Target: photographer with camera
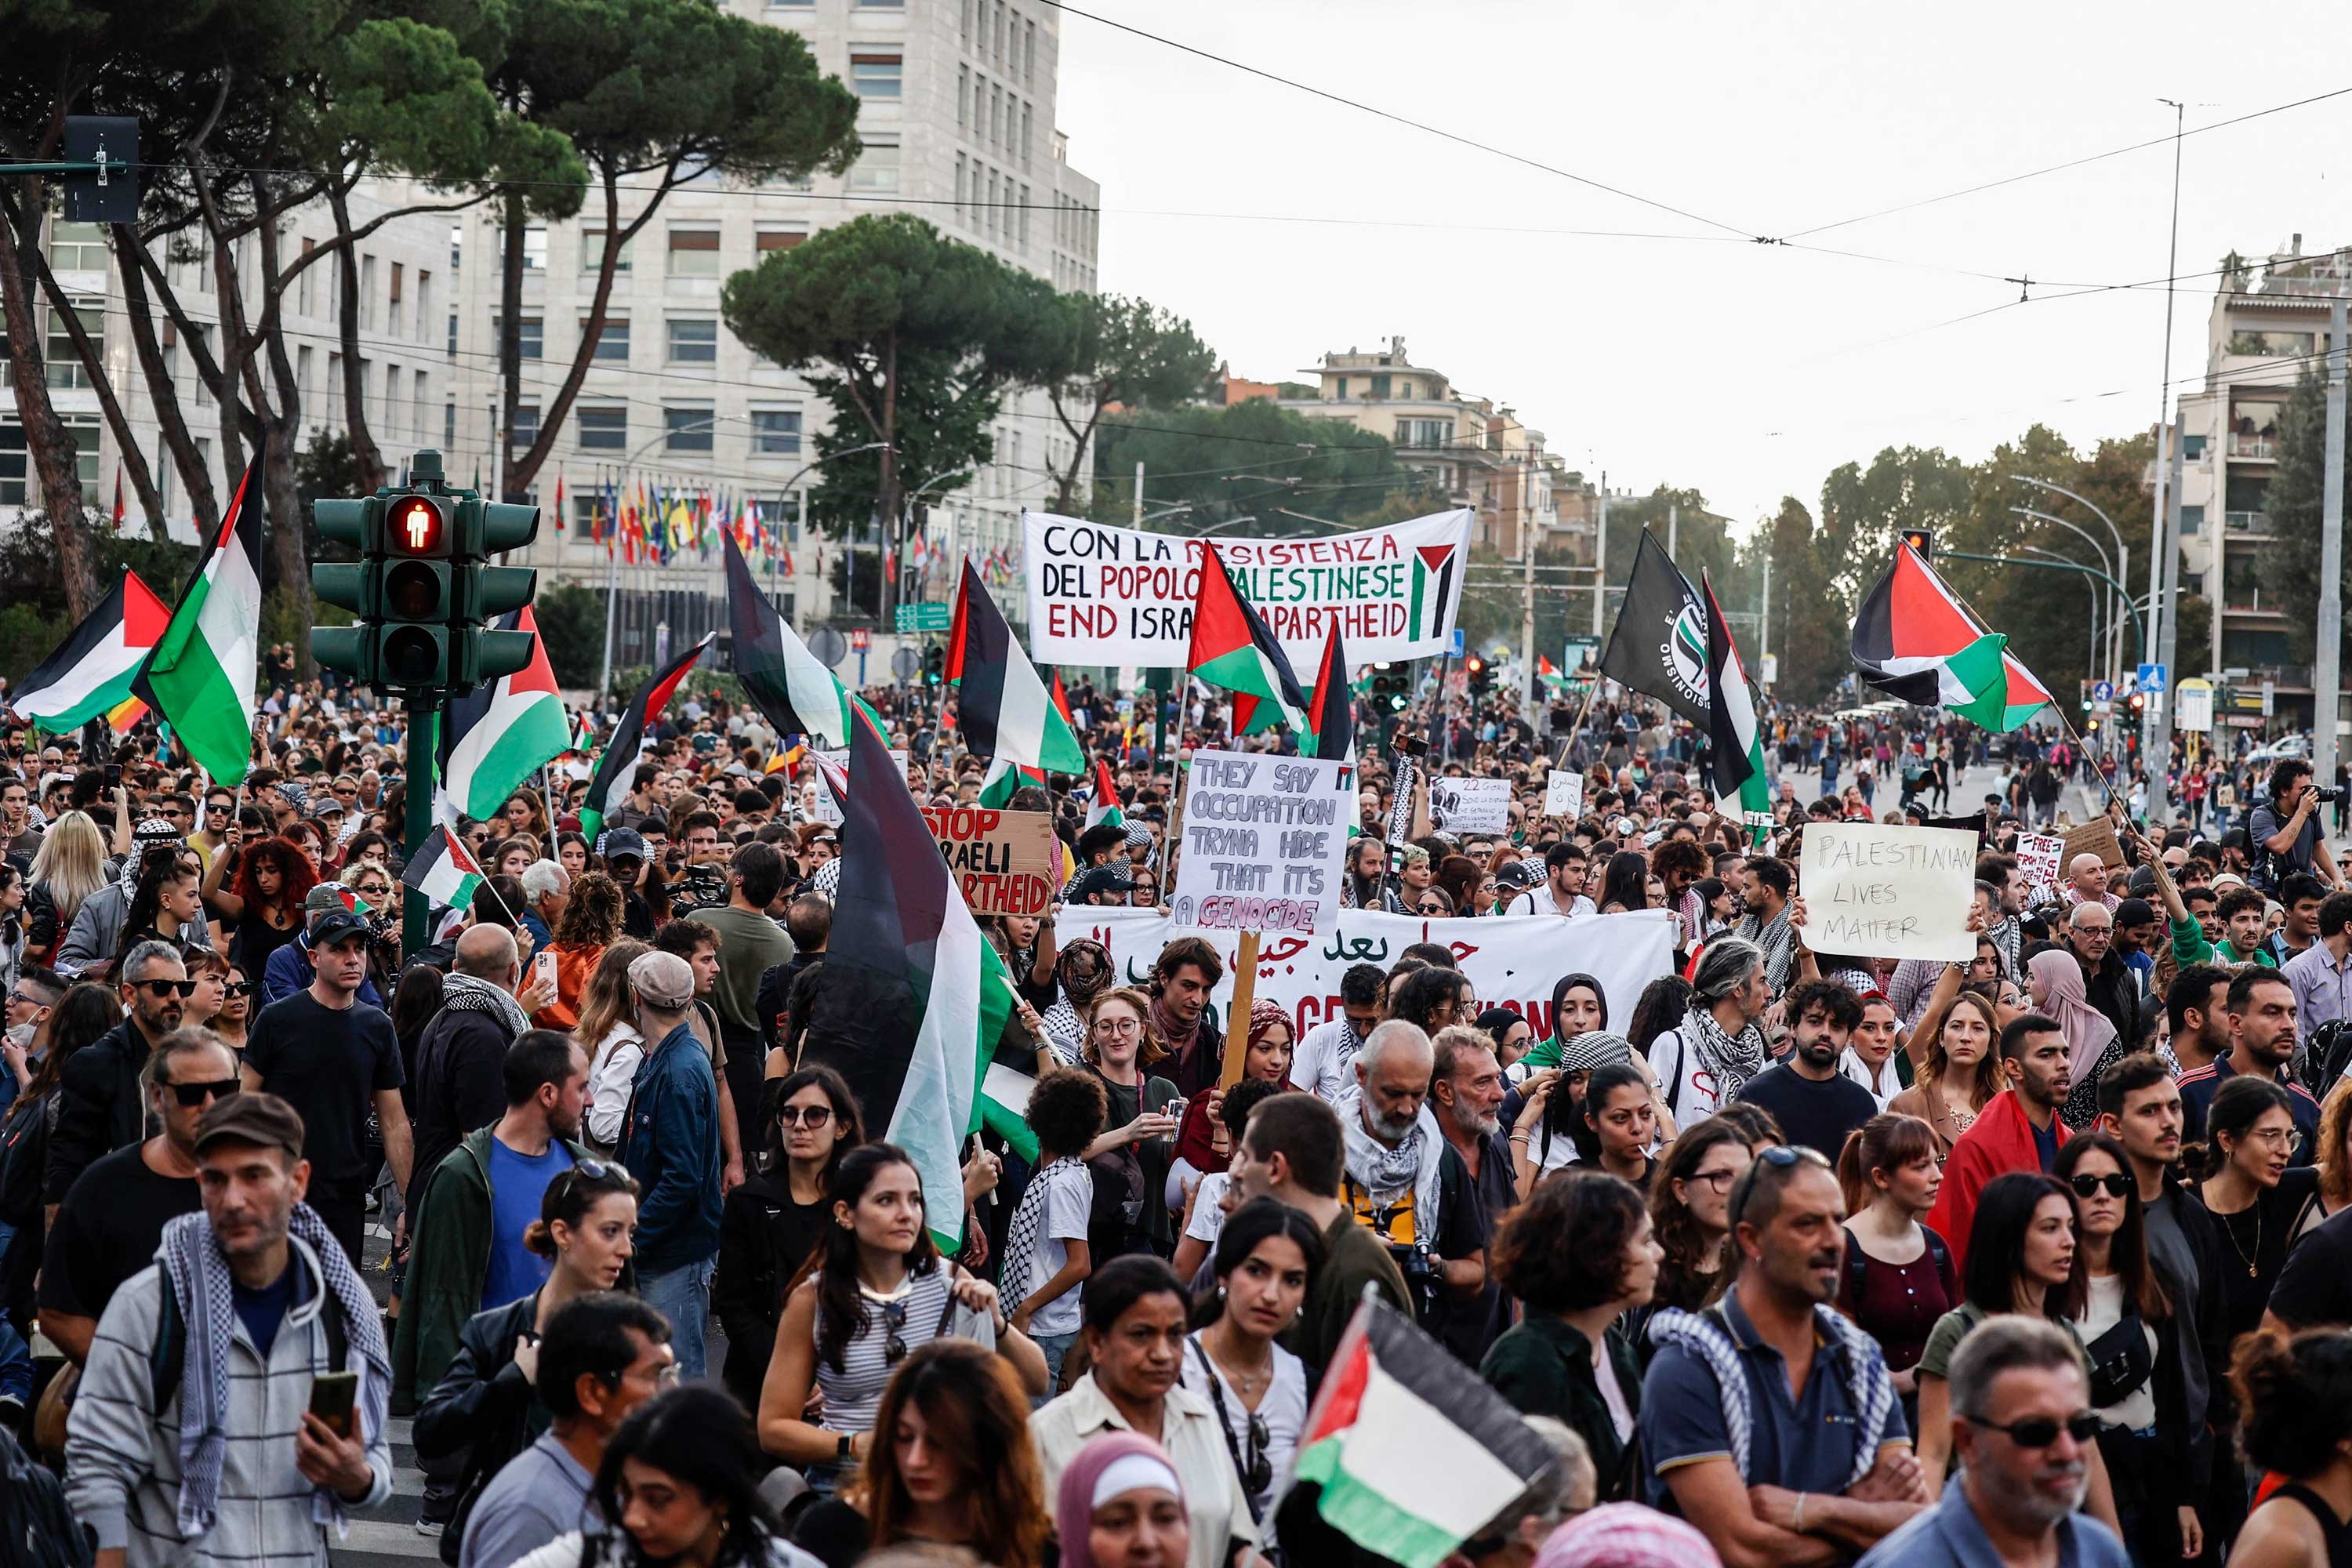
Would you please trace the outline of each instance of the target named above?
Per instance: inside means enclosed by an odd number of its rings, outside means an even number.
[[[1417,1025],[1393,1018],[1374,1027],[1353,1064],[1355,1083],[1336,1106],[1345,1134],[1345,1173],[1341,1196],[1358,1224],[1370,1229],[1386,1246],[1403,1276],[1421,1321],[1430,1323],[1440,1297],[1474,1296],[1484,1288],[1486,1227],[1459,1155],[1449,1145],[1426,1100],[1435,1067],[1433,1043]]]
[[[2331,888],[2342,887],[2343,878],[2322,835],[2317,808],[2338,798],[2340,791],[2314,784],[2310,763],[2304,759],[2291,757],[2279,760],[2271,771],[2271,799],[2253,806],[2249,826],[2255,850],[2249,881],[2260,890],[2276,896],[2288,875],[2301,873],[2317,876]]]

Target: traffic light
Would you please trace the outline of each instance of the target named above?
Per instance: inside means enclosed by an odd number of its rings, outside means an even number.
[[[2128,696],[2128,706],[2132,713],[2137,714],[2144,713],[2146,707],[2147,696],[2145,692],[2136,689]]]
[[[1901,538],[1925,560],[1932,560],[1934,550],[1934,538],[1932,530],[1921,529],[1910,529],[1902,531]]]
[[[923,656],[922,675],[924,683],[928,686],[937,686],[942,683],[944,677],[945,651],[942,647],[934,646],[927,648]]]
[[[522,671],[531,661],[534,637],[528,631],[495,629],[490,624],[532,602],[536,577],[534,569],[490,565],[488,557],[530,544],[537,536],[541,513],[536,505],[494,502],[469,496],[457,500],[450,587],[454,640],[451,649],[451,684],[466,689]]]
[[[1492,684],[1492,670],[1487,661],[1483,656],[1473,654],[1465,661],[1467,685],[1471,693],[1477,696],[1485,695]]]
[[[1370,684],[1370,692],[1375,710],[1382,715],[1402,711],[1411,704],[1406,672],[1383,664],[1374,666]]]

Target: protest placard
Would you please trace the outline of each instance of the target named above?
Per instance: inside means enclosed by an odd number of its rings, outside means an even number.
[[[1815,952],[1965,963],[1975,955],[1975,938],[1965,929],[1972,900],[1977,845],[1973,835],[1958,830],[1861,824],[1811,823],[1804,828],[1801,858],[1801,892],[1806,905],[1805,943]]]
[[[2085,853],[2096,854],[2109,868],[2127,864],[2111,822],[2102,817],[2069,830],[2064,836],[2061,868],[2070,865],[2077,856]]]
[[[1548,776],[1545,812],[1547,817],[1573,822],[1580,816],[1584,785],[1582,774],[1573,769],[1554,769]]]
[[[843,825],[844,817],[831,790],[821,777],[813,777],[813,794],[809,786],[803,786],[803,804],[811,820],[835,826]],[[848,750],[815,749],[811,754],[824,761],[846,774],[851,755]],[[909,753],[905,748],[892,748],[889,753],[897,766],[897,778],[904,785]]]
[[[2064,857],[2065,841],[2056,835],[2021,835],[2017,844],[2018,874],[2028,892],[2029,903],[2044,902],[2055,897]]]
[[[924,808],[923,815],[953,879],[974,914],[1042,916],[1047,912],[1059,884],[1050,815],[961,805]]]
[[[1265,621],[1297,671],[1310,674],[1335,625],[1352,663],[1442,657],[1449,648],[1464,583],[1472,512],[1457,508],[1392,526],[1318,538],[1288,540],[1221,539],[1213,542],[1238,588]],[[1183,668],[1187,660],[1202,540],[1109,526],[1041,511],[1024,515],[1024,545],[1031,652],[1039,663]]]
[[[1500,834],[1508,831],[1511,784],[1508,779],[1434,776],[1430,781],[1429,803],[1431,829],[1460,835],[1476,833]]]
[[[1174,924],[1207,930],[1308,932],[1329,928],[1338,917],[1348,826],[1354,803],[1341,762],[1201,750],[1193,752],[1183,799],[1182,842],[1171,909]]]

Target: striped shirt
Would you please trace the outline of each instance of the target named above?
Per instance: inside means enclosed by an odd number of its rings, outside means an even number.
[[[853,1435],[872,1430],[882,1393],[897,1365],[912,1351],[942,1336],[971,1340],[992,1350],[995,1348],[992,1321],[951,1304],[950,1285],[954,1266],[941,1261],[926,1273],[909,1275],[894,1295],[883,1295],[860,1286],[865,1321],[845,1344],[840,1371],[823,1354],[816,1361],[815,1382],[824,1397],[824,1426],[828,1431]],[[895,1321],[900,1352],[894,1356],[888,1351]]]

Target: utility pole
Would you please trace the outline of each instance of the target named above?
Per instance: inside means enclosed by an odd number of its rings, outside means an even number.
[[[2160,827],[2169,824],[2168,773],[2172,729],[2173,668],[2176,651],[2178,618],[2171,599],[2177,588],[2182,455],[2181,433],[2168,426],[2168,461],[2166,508],[2158,542],[2158,592],[2151,605],[2151,615],[2162,614],[2155,637],[2156,661],[2166,670],[2164,692],[2151,695],[2144,755],[2147,822]]]
[[[1592,626],[1592,635],[1597,638],[1604,632],[1605,570],[1609,496],[1605,470],[1601,470],[1597,515]]]
[[[1771,557],[1768,548],[1763,557],[1762,569],[1762,600],[1759,616],[1759,679],[1763,666],[1769,657],[1769,631]]]
[[[1135,467],[1132,521],[1133,526],[1139,529],[1142,523],[1144,502],[1145,466],[1143,461],[1139,460]]]
[[[2161,646],[2162,627],[2170,620],[2169,605],[2163,601],[2162,588],[2166,574],[2163,548],[2167,531],[2168,473],[2177,476],[2178,461],[2168,470],[2165,443],[2169,437],[2172,404],[2169,372],[2172,349],[2181,161],[2181,141],[2185,121],[2185,103],[2162,98],[2158,100],[2176,110],[2175,163],[2172,191],[2170,239],[2168,258],[2163,366],[2159,378],[2159,444],[2158,451],[2158,480],[2152,500],[2151,538],[2148,587],[2150,621],[2147,628],[2151,646]]]
[[[2341,632],[2347,398],[2347,300],[2340,296],[2331,303],[2322,525],[2322,552],[2318,606],[2312,757],[2315,781],[2323,785],[2333,785],[2338,759],[2337,722],[2341,673]]]
[[[1535,533],[1532,516],[1523,503],[1520,509],[1520,528],[1523,564],[1523,604],[1519,654],[1522,671],[1522,698],[1533,698],[1538,686],[1535,671],[1534,611],[1535,607]]]
[[[1667,542],[1667,548],[1670,558],[1675,556],[1678,528],[1678,504],[1670,502],[1669,512],[1669,535]]]

